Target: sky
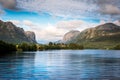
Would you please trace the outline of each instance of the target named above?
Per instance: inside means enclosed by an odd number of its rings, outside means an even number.
[[[120,25],[120,0],[0,0],[0,19],[4,21],[10,21],[14,23],[17,26],[22,28],[26,31],[34,31],[36,35],[36,38],[39,43],[46,43],[50,41],[55,41],[60,40],[63,38],[64,34],[72,30],[77,30],[81,31],[87,28],[95,27],[95,26],[106,23],[107,22],[112,22],[116,24]]]

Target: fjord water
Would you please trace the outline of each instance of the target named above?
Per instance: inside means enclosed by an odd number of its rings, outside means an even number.
[[[120,80],[120,52],[118,49],[117,51],[113,50],[52,50],[50,51],[42,51],[32,52],[14,53],[10,54],[10,53],[0,57],[0,80],[85,80],[93,80],[91,79],[100,80],[104,79],[111,80]]]

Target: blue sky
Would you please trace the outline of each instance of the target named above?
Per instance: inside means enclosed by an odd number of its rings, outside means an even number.
[[[7,9],[3,10],[5,11],[5,14],[1,16],[3,18],[1,19],[5,21],[12,20],[20,20],[20,21],[24,20],[28,20],[38,23],[44,24],[49,23],[54,24],[61,20],[67,20],[65,21],[69,20],[73,20],[75,18],[67,18],[55,16],[52,16],[47,13],[41,13],[39,14],[37,13],[24,10],[20,11],[16,11]],[[99,23],[100,20],[98,19],[82,18],[77,18],[77,20],[82,20],[88,22]]]
[[[54,23],[55,23],[59,20],[61,19],[58,17],[57,16],[54,20],[53,17],[46,13],[42,13],[40,14],[33,12],[23,10],[25,11],[21,10],[23,11],[17,11],[6,9],[5,8],[5,13],[2,17],[2,19],[6,21],[11,20],[20,20],[20,21],[24,20],[28,20],[38,23],[46,24],[47,22]]]
[[[120,19],[120,4],[119,6],[120,0],[63,0],[65,1],[57,0],[0,0],[0,18],[4,21],[9,21],[13,22],[16,26],[24,28],[27,32],[27,30],[34,31],[36,35],[36,38],[39,43],[43,43],[51,41],[56,41],[62,39],[65,33],[71,30],[77,30],[81,31],[87,28],[94,27],[100,24],[102,24],[106,22],[112,22],[116,21]]]

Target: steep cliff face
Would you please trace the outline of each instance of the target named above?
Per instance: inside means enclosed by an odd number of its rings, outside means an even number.
[[[26,35],[25,30],[24,32],[23,28],[16,27],[12,22],[6,22],[0,21],[0,40],[1,40],[12,43],[18,43],[25,42],[36,43],[36,41],[35,41],[29,40],[31,39],[27,36]]]
[[[68,42],[72,39],[76,38],[76,37],[80,32],[76,30],[73,30],[65,34],[63,38],[63,42]]]
[[[119,41],[120,39],[120,26],[118,26],[112,23],[105,23],[107,24],[100,25],[96,27],[87,29],[83,31],[78,33],[75,38],[70,38],[69,42],[79,43],[83,42],[87,42],[96,41],[94,42],[99,41]]]
[[[27,37],[28,37],[31,42],[36,42],[36,40],[35,33],[31,31],[26,31],[25,33]]]

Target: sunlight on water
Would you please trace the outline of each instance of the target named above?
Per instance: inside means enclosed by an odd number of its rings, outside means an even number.
[[[112,50],[111,51],[103,50],[55,50],[51,51],[44,51],[32,52],[28,52],[12,54],[10,56],[10,54],[3,56],[0,57],[0,80],[69,80],[92,79],[113,79],[113,80],[117,79],[119,80],[120,78],[120,51],[116,51]]]

